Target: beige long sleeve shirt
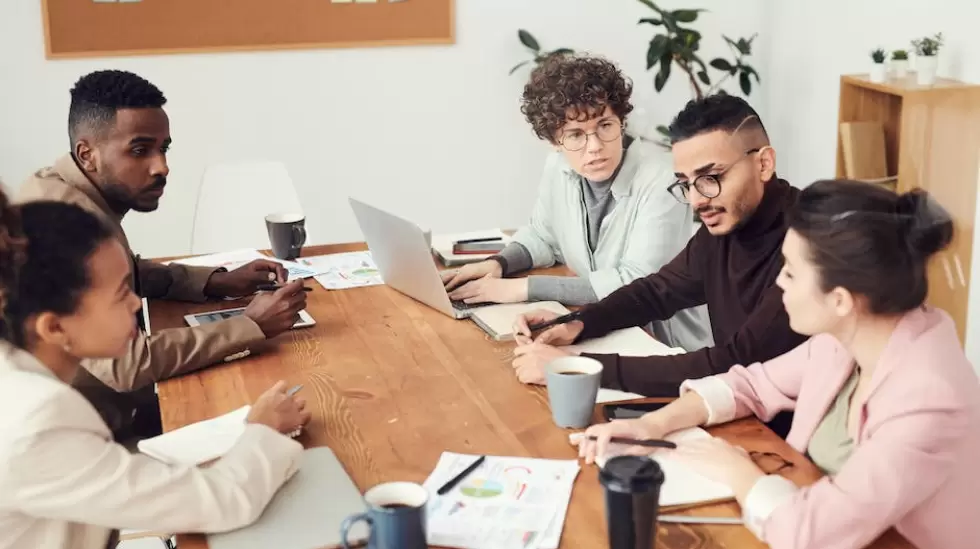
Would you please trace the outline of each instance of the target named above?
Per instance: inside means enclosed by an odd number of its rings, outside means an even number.
[[[31,355],[0,340],[0,460],[0,549],[105,549],[116,537],[116,529],[128,528],[170,532],[219,532],[239,528],[256,520],[280,486],[296,472],[303,449],[299,443],[267,427],[251,424],[230,452],[206,468],[169,466],[140,454],[132,454],[113,441],[111,432],[88,401],[77,391],[63,382]]]
[[[202,327],[161,330],[148,337],[141,332],[132,342],[130,350],[124,357],[113,360],[85,360],[73,385],[92,403],[115,434],[124,431],[131,421],[139,399],[135,394],[126,394],[144,389],[148,391],[153,383],[220,362],[249,354],[249,347],[266,338],[258,325],[243,315]],[[98,189],[79,168],[69,153],[58,159],[52,167],[42,169],[22,184],[17,193],[17,202],[50,200],[74,204],[94,215],[111,228],[134,259],[134,287],[138,288],[142,297],[204,302],[204,288],[215,269],[208,267],[193,267],[175,264],[165,265],[135,258],[121,224],[122,216],[112,210]]]

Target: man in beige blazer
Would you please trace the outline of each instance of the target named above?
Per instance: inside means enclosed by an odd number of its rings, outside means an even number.
[[[154,263],[133,254],[121,223],[128,211],[149,212],[157,208],[169,175],[166,156],[171,141],[168,118],[162,107],[167,99],[154,85],[134,74],[121,71],[98,71],[82,77],[71,91],[69,130],[72,150],[49,167],[40,170],[19,188],[17,201],[52,200],[76,204],[107,223],[132,256],[135,289],[142,297],[194,301],[254,294],[260,284],[285,281],[286,271],[276,262],[259,260],[233,270]],[[159,427],[159,413],[153,383],[220,362],[248,356],[251,345],[289,330],[307,301],[300,280],[275,292],[258,294],[248,305],[244,315],[199,327],[162,330],[147,336],[142,330],[123,359],[86,360],[73,385],[93,403],[118,440],[155,434]]]

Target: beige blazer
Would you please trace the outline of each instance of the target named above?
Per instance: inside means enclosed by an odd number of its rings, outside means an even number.
[[[263,425],[250,424],[230,452],[206,468],[169,466],[141,454],[132,454],[113,441],[111,431],[84,397],[59,379],[32,355],[0,340],[0,460],[0,549],[104,549],[116,541],[116,529],[127,528],[171,532],[218,532],[241,528],[257,519],[280,486],[295,473],[301,460],[302,445]]]
[[[258,325],[242,315],[231,319],[201,327],[160,330],[148,337],[141,332],[132,343],[129,352],[121,359],[85,360],[73,385],[94,405],[115,434],[123,432],[131,421],[139,399],[128,392],[151,391],[153,383],[223,361],[250,355],[249,346],[266,338]],[[20,203],[41,200],[51,200],[75,204],[93,214],[111,228],[134,259],[134,275],[138,273],[138,287],[142,297],[194,301],[205,301],[204,288],[215,268],[165,265],[137,258],[132,252],[121,224],[122,217],[111,209],[99,191],[77,165],[69,153],[57,160],[54,166],[40,170],[19,187],[16,199]]]

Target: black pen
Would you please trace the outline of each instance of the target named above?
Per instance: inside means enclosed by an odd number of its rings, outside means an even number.
[[[570,322],[578,319],[581,314],[581,311],[576,311],[565,315],[557,317],[551,320],[536,324],[529,325],[528,328],[531,332],[539,331],[543,329]]]
[[[265,284],[257,286],[257,291],[275,291],[281,289],[284,285]],[[308,292],[312,291],[312,288],[303,286],[302,291]]]
[[[500,237],[483,237],[485,238],[480,238],[464,239],[456,241],[454,244],[465,244],[487,242],[494,242],[504,240]]]
[[[635,439],[623,437],[611,437],[610,442],[619,444],[655,448],[659,448],[676,449],[676,444],[671,441],[659,439]],[[588,436],[588,440],[597,441],[597,436]]]
[[[481,456],[460,473],[450,480],[437,490],[438,495],[444,495],[454,488],[462,480],[476,469],[485,460],[486,456]]]

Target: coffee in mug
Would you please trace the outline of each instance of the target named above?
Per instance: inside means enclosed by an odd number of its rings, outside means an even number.
[[[572,428],[583,428],[589,425],[593,415],[599,388],[602,369],[602,364],[595,359],[578,356],[560,357],[546,365],[546,376],[548,395],[554,421],[559,427]]]
[[[408,482],[389,482],[372,487],[363,496],[368,509],[367,512],[347,517],[341,527],[341,541],[344,549],[349,549],[348,534],[352,526],[359,521],[366,521],[370,530],[367,549],[426,549],[426,505],[429,498],[428,491],[420,485]]]

